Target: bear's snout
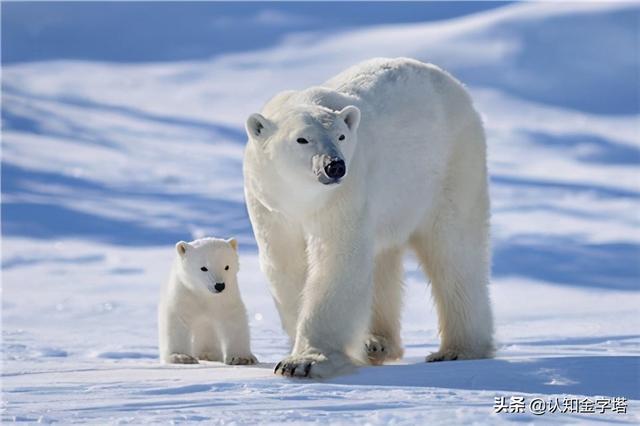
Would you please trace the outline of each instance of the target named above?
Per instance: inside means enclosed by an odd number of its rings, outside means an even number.
[[[223,282],[221,283],[216,283],[214,286],[215,290],[218,292],[222,292],[225,288],[225,283]]]
[[[345,162],[337,152],[332,152],[329,154],[318,154],[314,156],[312,160],[314,173],[317,177],[320,183],[325,185],[336,184],[346,175],[346,166]]]
[[[325,167],[324,169],[327,176],[332,179],[339,179],[343,177],[346,173],[346,168],[345,164],[343,160],[338,158],[333,158]]]

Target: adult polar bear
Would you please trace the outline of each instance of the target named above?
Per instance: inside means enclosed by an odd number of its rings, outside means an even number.
[[[488,230],[489,201],[486,168],[486,147],[482,123],[462,85],[438,67],[409,59],[372,59],[346,70],[319,87],[280,93],[267,103],[261,114],[251,114],[246,124],[249,140],[244,159],[245,195],[252,224],[257,239],[262,270],[268,277],[284,328],[293,341],[293,353],[275,367],[278,375],[324,377],[344,372],[366,352],[371,363],[402,357],[400,326],[403,272],[402,257],[405,247],[414,249],[432,283],[432,292],[438,313],[441,349],[427,357],[428,361],[480,358],[492,355],[492,318],[488,290],[490,256]]]

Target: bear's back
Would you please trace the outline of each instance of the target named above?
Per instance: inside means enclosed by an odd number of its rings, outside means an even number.
[[[338,74],[319,86],[313,86],[300,91],[291,90],[279,93],[268,101],[262,111],[265,116],[277,119],[288,115],[291,110],[306,105],[320,105],[332,110],[337,111],[350,104],[372,111],[382,112],[400,108],[413,102],[424,103],[428,98],[432,104],[450,110],[460,110],[462,106],[471,106],[471,100],[461,83],[437,66],[408,58],[374,58],[355,65]]]
[[[372,97],[384,96],[386,92],[396,92],[403,89],[414,90],[418,87],[428,91],[438,90],[457,83],[451,76],[436,66],[408,58],[374,58],[353,66],[325,82],[322,86],[346,95],[355,96],[361,99],[366,99]]]

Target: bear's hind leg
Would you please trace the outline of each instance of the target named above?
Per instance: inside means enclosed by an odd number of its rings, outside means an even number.
[[[398,248],[393,248],[380,253],[375,257],[373,309],[370,328],[370,334],[365,343],[368,359],[371,364],[378,365],[382,364],[386,361],[400,359],[403,355],[403,350],[400,333],[401,327],[401,315],[403,284],[403,266],[402,262],[403,250]]]
[[[488,237],[484,223],[479,223],[472,220],[468,222],[459,220],[454,223],[450,221],[442,221],[434,225],[429,233],[420,233],[413,236],[411,243],[431,282],[433,296],[437,310],[441,343],[439,351],[428,356],[427,361],[485,358],[493,356],[493,323],[488,291],[489,271]],[[442,215],[450,220],[454,215]]]

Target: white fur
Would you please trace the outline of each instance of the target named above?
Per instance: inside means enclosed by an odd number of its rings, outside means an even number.
[[[176,245],[177,253],[169,281],[163,289],[158,311],[159,327],[159,346],[161,361],[165,363],[197,363],[198,359],[212,361],[220,361],[230,364],[253,364],[257,361],[250,351],[250,338],[246,310],[240,296],[237,281],[237,274],[239,266],[236,241],[211,238],[203,238],[190,243],[180,242]],[[215,287],[215,283],[224,283],[224,289],[219,293]]]
[[[352,67],[318,87],[278,94],[258,113],[247,119],[248,144],[244,162],[246,200],[259,248],[262,269],[268,277],[283,325],[293,341],[293,352],[276,370],[285,375],[320,377],[344,372],[354,359],[362,359],[365,345],[372,364],[401,357],[400,318],[402,291],[402,253],[407,246],[416,252],[432,282],[432,291],[438,313],[442,348],[427,360],[469,359],[491,356],[493,327],[488,291],[490,256],[488,231],[489,211],[485,138],[482,123],[462,85],[438,67],[409,59],[373,59]],[[327,185],[318,161],[337,155],[344,160],[348,174],[339,182]],[[303,137],[308,143],[297,143]]]

